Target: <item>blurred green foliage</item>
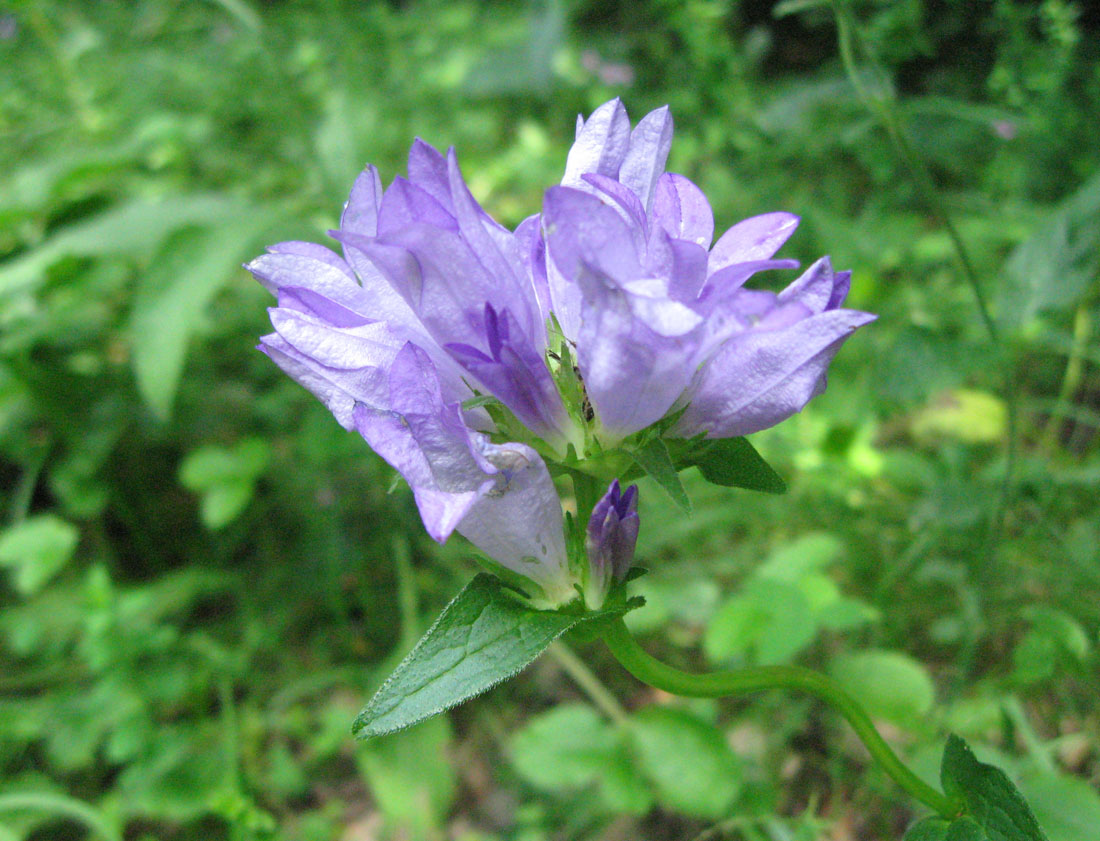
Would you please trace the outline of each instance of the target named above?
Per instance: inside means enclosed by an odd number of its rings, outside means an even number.
[[[352,178],[368,160],[392,177],[414,135],[458,150],[474,194],[509,225],[538,208],[542,189],[559,178],[576,115],[620,94],[635,118],[667,101],[679,125],[670,164],[705,187],[721,224],[783,208],[804,216],[789,254],[854,268],[853,303],[881,318],[849,343],[833,368],[829,391],[801,415],[753,440],[791,485],[783,498],[717,488],[684,474],[694,513],[685,517],[658,487],[643,487],[641,557],[652,572],[634,585],[650,602],[629,619],[667,659],[692,667],[795,660],[839,674],[860,691],[890,739],[933,782],[945,731],[954,728],[1016,777],[1052,841],[1100,840],[1097,629],[1100,625],[1100,358],[1095,330],[1100,313],[1100,19],[1088,2],[861,0],[850,8],[899,120],[969,247],[1005,346],[995,353],[943,228],[840,63],[832,10],[815,0],[534,0],[528,3],[181,0],[23,0],[0,8],[0,821],[0,839],[460,839],[899,838],[915,814],[839,721],[805,698],[779,696],[686,705],[639,690],[595,643],[580,649],[591,675],[566,654],[545,658],[518,680],[443,718],[365,746],[351,743],[350,721],[371,690],[474,568],[457,538],[441,550],[424,537],[409,495],[368,448],[253,349],[270,301],[238,265],[278,239],[317,239],[334,224]],[[1020,409],[1011,448],[1005,400]]]

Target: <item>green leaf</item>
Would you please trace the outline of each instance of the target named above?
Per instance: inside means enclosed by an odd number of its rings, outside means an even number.
[[[227,224],[251,212],[237,199],[215,194],[192,194],[165,198],[160,200],[136,199],[66,227],[32,251],[0,266],[0,296],[36,286],[45,279],[47,268],[67,255],[80,257],[120,254],[148,255],[160,245],[166,235],[187,225],[213,226]]]
[[[941,781],[945,794],[965,804],[966,813],[980,825],[989,841],[1047,841],[1025,799],[1005,773],[997,767],[979,762],[965,742],[957,736],[950,735],[946,744],[941,767]]]
[[[179,230],[168,238],[143,277],[136,295],[130,326],[133,347],[132,360],[139,390],[146,402],[161,419],[169,417],[173,400],[183,371],[189,339],[200,323],[210,302],[226,281],[237,271],[239,262],[249,255],[252,235],[257,231],[256,216],[248,214],[249,224],[239,223],[213,228],[190,227]]]
[[[1021,780],[1021,788],[1026,796],[1036,818],[1045,831],[1051,841],[1094,841],[1100,837],[1100,796],[1090,784],[1081,778],[1046,772],[1028,776]]]
[[[561,705],[534,717],[513,738],[511,748],[513,762],[520,775],[533,785],[544,790],[563,793],[574,792],[593,783],[598,784],[600,797],[609,812],[643,814],[653,805],[648,784],[639,774],[625,751],[620,730],[600,717],[591,707],[578,703]]]
[[[442,837],[441,829],[454,802],[457,786],[455,769],[447,759],[447,749],[451,741],[451,728],[447,718],[436,718],[397,734],[391,739],[361,744],[356,752],[357,764],[368,784],[374,801],[390,826],[403,837],[420,838]]]
[[[1043,313],[1071,309],[1094,283],[1100,260],[1100,176],[1095,173],[1077,191],[1062,202],[1010,255],[1000,276],[996,297],[998,320],[1008,328],[1023,327]]]
[[[783,544],[772,552],[756,571],[755,575],[786,581],[795,582],[810,574],[821,570],[833,563],[844,549],[840,540],[831,534],[820,532],[805,535],[789,543]]]
[[[873,717],[884,719],[902,727],[911,727],[921,721],[931,709],[935,700],[935,686],[923,665],[902,652],[879,650],[867,650],[841,656],[832,661],[829,671],[867,710]]]
[[[681,482],[667,447],[663,439],[653,438],[641,447],[630,453],[638,465],[658,483],[678,506],[686,512],[691,513],[691,503]]]
[[[270,456],[270,448],[262,439],[248,438],[231,448],[212,446],[202,447],[190,453],[180,466],[180,481],[185,487],[201,495],[201,515],[204,525],[213,530],[221,528],[236,519],[252,499],[257,479],[267,466]]]
[[[710,622],[704,637],[704,651],[710,661],[719,663],[738,656],[763,664],[785,663],[812,642],[819,629],[812,613],[811,606],[799,585],[786,581],[760,578],[750,580],[743,590],[720,607]]]
[[[679,465],[680,469],[694,464],[708,481],[726,487],[734,487],[774,494],[786,493],[787,487],[785,481],[759,454],[745,437],[704,441],[690,451]]]
[[[0,535],[0,565],[10,570],[14,587],[22,594],[29,595],[36,593],[64,567],[71,557],[78,543],[79,534],[75,526],[50,512],[30,517],[7,528]]]
[[[631,743],[641,770],[653,783],[658,798],[670,808],[692,816],[707,819],[719,819],[727,815],[741,787],[742,775],[740,762],[727,745],[720,731],[685,710],[666,707],[648,707],[636,714],[630,722]]]
[[[400,730],[444,711],[483,692],[518,673],[540,655],[553,640],[577,626],[620,615],[632,606],[628,603],[585,614],[536,610],[522,603],[494,577],[484,573],[475,577],[442,612],[436,621],[359,714],[352,728],[357,738],[369,738]]]
[[[561,704],[550,711],[534,717],[512,739],[512,759],[519,774],[537,787],[551,791],[576,789],[585,785],[600,775],[605,765],[616,749],[616,733],[593,708],[583,704]]]

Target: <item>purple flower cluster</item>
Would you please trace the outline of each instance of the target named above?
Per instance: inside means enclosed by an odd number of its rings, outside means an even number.
[[[754,272],[797,265],[772,257],[797,226],[797,216],[776,212],[742,221],[713,242],[714,225],[711,207],[698,187],[684,177],[663,171],[674,128],[666,107],[650,113],[632,129],[625,108],[615,99],[580,121],[561,184],[547,190],[543,209],[511,231],[495,222],[470,195],[452,150],[445,156],[418,139],[409,153],[408,175],[383,190],[377,169],[369,167],[356,181],[336,232],[344,255],[301,241],[278,244],[247,267],[278,299],[260,349],[326,404],[345,428],[354,429],[409,482],[428,532],[441,542],[457,529],[494,561],[540,586],[542,603],[554,606],[575,598],[578,586],[598,594],[628,569],[637,532],[634,489],[620,494],[617,482],[596,507],[588,533],[589,568],[578,570],[567,556],[559,498],[545,461],[604,451],[677,411],[672,436],[725,438],[764,429],[798,411],[824,387],[826,367],[844,339],[873,316],[840,308],[849,286],[849,272],[834,272],[825,257],[779,294],[743,288]]]

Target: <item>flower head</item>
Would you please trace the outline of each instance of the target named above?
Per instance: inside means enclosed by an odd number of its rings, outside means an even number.
[[[281,243],[247,265],[256,278],[276,295],[278,305],[270,310],[274,332],[262,338],[260,349],[326,404],[345,428],[355,430],[409,482],[428,533],[441,543],[457,529],[492,560],[540,586],[542,604],[559,604],[576,596],[566,554],[560,501],[544,460],[529,443],[500,440],[497,426],[484,408],[462,408],[478,391],[492,396],[528,430],[530,439],[552,450],[566,434],[567,416],[544,359],[546,331],[517,237],[492,221],[471,197],[461,177],[453,151],[446,158],[419,140],[410,151],[408,179],[399,178],[384,192],[375,168],[368,168],[355,183],[335,238],[344,245],[344,257],[316,244]]]
[[[663,171],[673,131],[667,107],[650,113],[631,130],[626,110],[614,99],[580,122],[561,185],[547,191],[542,220],[548,293],[566,336],[576,342],[579,369],[605,441],[617,441],[652,424],[674,411],[685,409],[673,433],[687,438],[702,433],[712,438],[739,436],[766,428],[796,412],[823,389],[826,367],[844,339],[874,316],[840,308],[849,288],[850,273],[836,273],[824,257],[780,294],[745,289],[744,284],[758,271],[796,267],[793,261],[772,259],[797,226],[799,218],[787,213],[769,213],[737,223],[713,243],[714,215],[702,191],[685,176]]]
[[[629,447],[653,431],[679,438],[740,436],[772,425],[798,411],[824,387],[826,367],[843,341],[872,315],[842,308],[851,277],[822,258],[779,294],[745,288],[754,273],[797,266],[774,255],[796,228],[798,217],[774,212],[739,222],[714,241],[713,211],[701,190],[684,176],[664,171],[674,125],[666,107],[653,111],[632,128],[622,103],[615,99],[579,121],[561,183],[547,190],[542,210],[511,231],[490,218],[466,188],[453,148],[445,155],[418,139],[409,152],[408,173],[383,189],[378,171],[370,166],[356,180],[334,237],[343,255],[312,243],[281,242],[247,267],[278,299],[260,349],[325,403],[344,427],[358,431],[409,483],[427,531],[441,543],[457,530],[497,563],[538,585],[537,602],[552,607],[572,600],[583,585],[587,604],[595,607],[629,568],[637,535],[636,487],[621,492],[616,479],[590,515],[585,559],[568,557],[559,498],[546,461],[565,463],[570,471],[610,479],[588,459]]]

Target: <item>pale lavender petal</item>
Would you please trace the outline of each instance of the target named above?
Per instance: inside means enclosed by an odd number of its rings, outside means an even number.
[[[668,241],[672,259],[669,275],[668,293],[671,298],[683,302],[690,302],[697,299],[707,280],[707,270],[708,256],[705,248],[692,242],[680,239]]]
[[[701,189],[684,176],[673,173],[664,173],[657,182],[651,210],[651,222],[663,228],[675,239],[686,240],[706,248],[710,247],[714,231],[713,212]]]
[[[638,239],[643,235],[646,228],[646,217],[645,210],[635,193],[615,179],[605,176],[589,173],[582,176],[583,181],[592,186],[612,200],[620,209],[625,219],[637,232]]]
[[[831,310],[799,321],[780,330],[749,330],[730,339],[701,371],[690,395],[691,402],[677,426],[677,433],[689,437],[705,431],[710,439],[745,435],[773,425],[801,410],[809,400],[823,388],[823,378],[828,364],[845,339],[857,328],[875,319],[873,315],[851,310]]]
[[[581,191],[564,187],[552,187],[545,193],[543,217],[544,234],[551,258],[557,265],[566,279],[575,278],[580,272],[582,264],[587,263],[596,267],[607,276],[626,281],[641,277],[643,273],[632,228],[620,214],[596,197]],[[551,284],[551,296],[555,297],[556,289]]]
[[[459,524],[457,530],[493,560],[539,584],[551,601],[558,603],[569,601],[575,594],[569,574],[559,496],[543,460],[532,448],[516,443],[495,445],[482,440],[481,454],[499,470],[496,485],[476,502]]]
[[[638,297],[593,271],[581,275],[585,305],[577,343],[578,363],[588,396],[606,433],[614,440],[646,427],[663,417],[691,381],[698,342],[693,333],[670,337],[657,334],[638,317]],[[661,321],[651,312],[645,314],[652,320]],[[660,309],[657,302],[652,302],[654,311]]]
[[[384,237],[400,231],[415,223],[420,223],[441,229],[455,231],[459,228],[454,216],[428,191],[399,176],[384,193],[378,219],[378,236]]]
[[[756,273],[760,271],[779,269],[792,269],[798,267],[798,262],[791,260],[760,260],[751,262],[735,263],[709,275],[705,287],[695,303],[695,308],[708,316],[717,309],[726,305],[731,298],[736,298],[742,294],[744,284]]]
[[[340,229],[363,236],[374,236],[377,232],[378,215],[383,193],[380,177],[377,169],[373,166],[368,166],[356,179],[340,220]]]
[[[413,490],[426,528],[435,540],[444,541],[478,497],[490,491],[497,484],[496,469],[477,451],[479,437],[463,424],[459,404],[444,404],[434,365],[424,351],[409,342],[398,352],[389,371],[389,406],[376,408],[359,402],[353,411],[353,423],[375,451],[400,472]]]
[[[630,141],[630,122],[626,111],[620,100],[616,98],[598,108],[588,119],[578,126],[576,139],[568,154],[565,171],[561,184],[565,186],[580,187],[584,173],[594,173],[611,177],[617,177]]]
[[[541,231],[541,214],[535,214],[522,221],[515,231],[515,237],[519,245],[521,261],[526,268],[538,304],[541,324],[547,324],[552,311],[549,285],[545,243]]]
[[[453,215],[454,211],[446,158],[435,148],[421,139],[415,138],[408,156],[408,180],[427,192],[449,213]]]
[[[803,274],[779,294],[779,302],[798,301],[815,313],[834,308],[829,306],[836,286],[836,277],[828,257],[822,257],[808,268]]]
[[[336,301],[348,301],[357,296],[361,289],[350,266],[332,251],[322,246],[309,243],[287,242],[271,247],[268,253],[254,259],[244,266],[272,294],[277,295],[280,289],[287,286],[307,288]]]
[[[264,286],[277,295],[288,291],[315,313],[324,317],[329,315],[346,325],[357,316],[364,321],[383,321],[404,337],[424,344],[427,337],[411,309],[371,263],[371,274],[359,282],[349,267],[338,255],[320,246],[302,248],[296,243],[286,243],[252,261],[245,266]],[[354,244],[357,236],[340,234]],[[325,304],[322,299],[330,300],[331,306]]]
[[[409,427],[401,416],[396,413],[372,409],[359,403],[354,410],[354,425],[373,450],[397,470],[410,485],[425,527],[431,537],[443,544],[480,496],[490,490],[496,481],[494,476],[486,475],[480,488],[456,493],[441,490],[436,483],[429,463]]]
[[[711,250],[709,270],[712,274],[731,264],[764,260],[771,258],[793,233],[800,220],[798,216],[783,212],[775,212],[752,217],[733,226],[722,235]]]
[[[276,334],[270,334],[261,338],[258,348],[270,358],[289,376],[308,390],[326,406],[344,429],[354,429],[353,412],[356,400],[345,387],[336,384],[333,377],[319,370],[317,365],[301,355]],[[375,388],[362,391],[373,391],[377,396],[384,397],[388,387],[383,376],[378,376],[374,384]]]
[[[825,309],[834,309],[840,307],[846,299],[850,289],[852,272],[849,270],[838,272],[835,273],[833,290]]]
[[[447,163],[450,184],[459,230],[481,267],[492,277],[493,297],[486,297],[481,303],[492,302],[500,309],[507,309],[517,321],[540,354],[546,345],[541,339],[545,334],[533,289],[526,278],[520,279],[517,270],[522,264],[519,248],[512,233],[500,228],[503,238],[495,238],[487,228],[499,228],[484,212],[471,195],[462,177],[453,148],[448,152]],[[508,254],[502,251],[498,243],[506,245]]]
[[[555,187],[547,191],[544,201],[543,218],[543,235],[547,245],[548,258],[547,265],[549,290],[554,312],[566,336],[575,341],[579,335],[583,302],[577,278],[589,257],[598,268],[611,276],[632,279],[643,275],[631,226],[613,209],[593,195],[569,188]]]
[[[384,323],[378,322],[351,328],[339,328],[307,314],[283,308],[273,308],[269,310],[272,324],[278,334],[299,352],[326,367],[347,370],[367,368],[388,368],[403,343],[395,338]]]
[[[618,174],[618,179],[637,196],[647,212],[650,208],[654,189],[658,179],[663,173],[672,140],[674,125],[667,105],[647,114],[630,134],[629,146]]]

